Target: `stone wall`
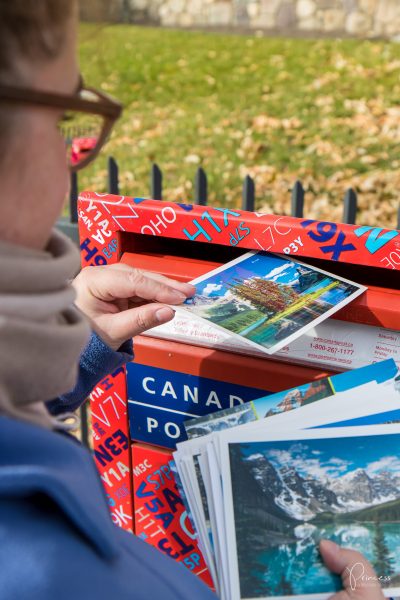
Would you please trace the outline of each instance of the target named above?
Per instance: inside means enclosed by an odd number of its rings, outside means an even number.
[[[382,37],[391,38],[400,36],[400,0],[81,0],[81,17],[86,20],[109,20],[115,22],[142,23],[174,27],[190,27],[259,30],[264,30],[286,34],[297,34],[342,35],[360,37]]]

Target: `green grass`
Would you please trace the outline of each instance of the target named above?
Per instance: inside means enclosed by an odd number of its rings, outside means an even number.
[[[305,182],[312,216],[336,218],[344,189],[352,184],[360,192],[362,220],[395,226],[400,159],[400,47],[394,43],[376,41],[275,39],[125,26],[82,25],[80,48],[81,68],[86,81],[118,97],[125,106],[125,112],[103,154],[80,178],[80,187],[106,191],[105,155],[114,155],[120,167],[122,193],[146,197],[149,193],[149,168],[156,161],[163,169],[165,198],[176,201],[193,199],[192,182],[197,166],[204,166],[209,178],[210,205],[240,206],[242,179],[247,172],[255,177],[258,207],[273,207],[276,212],[288,211],[289,190],[298,176]]]

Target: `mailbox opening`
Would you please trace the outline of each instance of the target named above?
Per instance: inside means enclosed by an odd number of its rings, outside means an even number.
[[[210,270],[221,264],[226,263],[249,251],[243,248],[231,247],[223,245],[177,239],[130,232],[118,232],[121,254],[127,253],[142,254],[148,256],[163,258],[175,258],[176,260],[201,262],[205,264],[210,263]],[[323,259],[310,258],[291,254],[290,257],[348,279],[364,285],[399,290],[400,286],[400,280],[395,271],[367,265],[352,264]]]

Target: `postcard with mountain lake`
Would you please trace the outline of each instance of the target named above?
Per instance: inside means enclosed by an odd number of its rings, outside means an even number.
[[[181,306],[174,306],[174,310],[182,310],[211,323],[216,327],[239,337],[247,343],[270,354],[279,350],[314,326],[327,318],[365,291],[365,287],[292,259],[262,252],[256,253],[250,252],[232,261],[191,282],[196,288],[196,294]]]
[[[395,596],[400,595],[400,425],[378,425],[369,427],[336,429],[316,433],[310,431],[284,436],[293,438],[280,441],[229,441],[221,452],[221,470],[224,480],[224,497],[227,507],[227,540],[230,551],[230,568],[233,575],[232,587],[235,599],[277,598],[297,596],[323,599],[342,587],[340,579],[325,568],[318,553],[318,541],[324,538],[361,552],[373,565],[386,595]],[[381,432],[373,435],[365,435],[366,432]],[[349,437],[349,431],[357,432]]]

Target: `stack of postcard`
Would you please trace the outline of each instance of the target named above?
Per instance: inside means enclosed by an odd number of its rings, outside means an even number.
[[[400,596],[400,375],[394,360],[385,361],[318,381],[260,399],[239,407],[187,422],[189,440],[179,444],[174,456],[186,502],[197,531],[200,544],[220,598],[224,600],[300,597],[326,598],[341,587],[341,580],[324,567],[318,551],[318,542],[324,538],[362,552],[373,564],[386,596]]]

